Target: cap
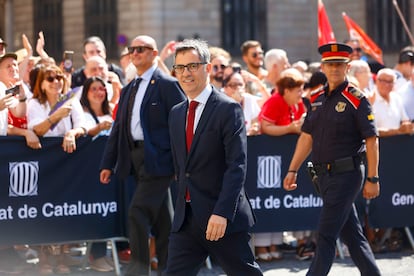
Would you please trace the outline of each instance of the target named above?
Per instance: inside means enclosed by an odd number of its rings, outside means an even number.
[[[0,63],[3,62],[4,59],[10,57],[16,60],[17,60],[17,55],[15,53],[11,52],[5,54],[1,56],[0,57]]]
[[[6,47],[7,47],[7,43],[1,38],[0,39],[0,44],[2,44]]]
[[[331,43],[320,46],[318,50],[322,56],[321,63],[328,62],[344,62],[346,63],[350,61],[350,57],[349,57],[353,50],[351,47],[345,44],[341,43]]]
[[[404,50],[400,52],[398,62],[399,63],[411,62],[411,64],[414,64],[414,51],[412,50]]]
[[[318,72],[313,73],[310,78],[308,82],[306,84],[305,82],[304,88],[311,88],[311,89],[321,84],[324,85],[327,81],[327,79],[324,73],[320,71],[316,71]]]

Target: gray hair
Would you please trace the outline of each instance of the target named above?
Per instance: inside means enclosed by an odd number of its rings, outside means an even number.
[[[265,69],[269,71],[274,64],[278,64],[283,60],[286,58],[287,60],[287,54],[285,50],[281,49],[271,49],[265,53],[264,60]]]
[[[369,72],[370,70],[369,64],[366,61],[362,60],[352,60],[349,64],[349,68],[348,75],[353,76],[355,76],[355,74],[361,72],[363,68],[368,68]]]
[[[201,62],[205,62],[210,63],[210,53],[207,42],[199,39],[186,39],[181,42],[180,42],[176,45],[175,58],[176,58],[178,54],[189,50],[195,50],[198,54]]]

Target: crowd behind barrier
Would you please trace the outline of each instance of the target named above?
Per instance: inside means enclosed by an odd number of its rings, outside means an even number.
[[[0,181],[1,185],[0,202],[0,245],[51,243],[84,240],[92,240],[126,236],[126,213],[133,182],[132,178],[121,184],[114,176],[108,185],[100,184],[98,170],[102,152],[107,138],[103,137],[93,140],[89,138],[79,138],[78,143],[78,150],[70,155],[61,149],[61,138],[42,138],[42,150],[32,150],[26,146],[22,137],[0,137]],[[296,143],[297,135],[291,135],[276,137],[262,135],[248,137],[248,168],[246,188],[257,217],[257,223],[251,231],[255,232],[315,229],[322,201],[315,192],[303,164],[298,173],[299,188],[293,192],[285,192],[281,185]],[[369,204],[369,223],[374,227],[401,227],[414,225],[411,215],[414,211],[414,186],[411,174],[414,138],[410,136],[398,136],[380,139],[380,163],[381,195]]]

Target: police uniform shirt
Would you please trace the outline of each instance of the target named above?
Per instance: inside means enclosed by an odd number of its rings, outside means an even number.
[[[349,89],[347,80],[329,94],[328,93],[328,87],[325,87],[325,92],[320,95],[311,105],[311,109],[308,114],[302,127],[302,131],[311,135],[313,140],[312,151],[312,160],[316,163],[322,163],[331,162],[337,159],[359,155],[358,154],[364,147],[363,139],[377,135],[374,118],[370,104],[360,91],[354,88]]]

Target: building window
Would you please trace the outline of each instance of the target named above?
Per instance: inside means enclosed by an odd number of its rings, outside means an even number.
[[[59,63],[62,57],[63,49],[63,35],[62,30],[63,30],[62,7],[62,0],[33,0],[34,23],[34,37],[37,38],[37,34],[41,31],[43,31],[45,39],[45,49],[49,56],[54,57],[57,63]]]
[[[404,47],[411,44],[402,22],[391,0],[367,0],[366,8],[367,10],[367,24],[368,34],[371,35],[373,40],[381,47],[383,51],[399,51]],[[398,5],[408,26],[410,26],[410,0],[398,0]]]
[[[259,41],[264,49],[267,48],[267,17],[266,6],[267,0],[222,0],[221,3],[222,30],[221,35],[222,43],[222,47],[229,51],[232,55],[237,56],[241,55],[240,47],[243,42],[247,40],[255,40]]]
[[[85,7],[84,10],[85,34],[85,38],[92,36],[96,36],[100,37],[103,41],[105,45],[106,49],[107,58],[114,59],[119,57],[117,39],[117,0],[85,0],[84,3]]]

